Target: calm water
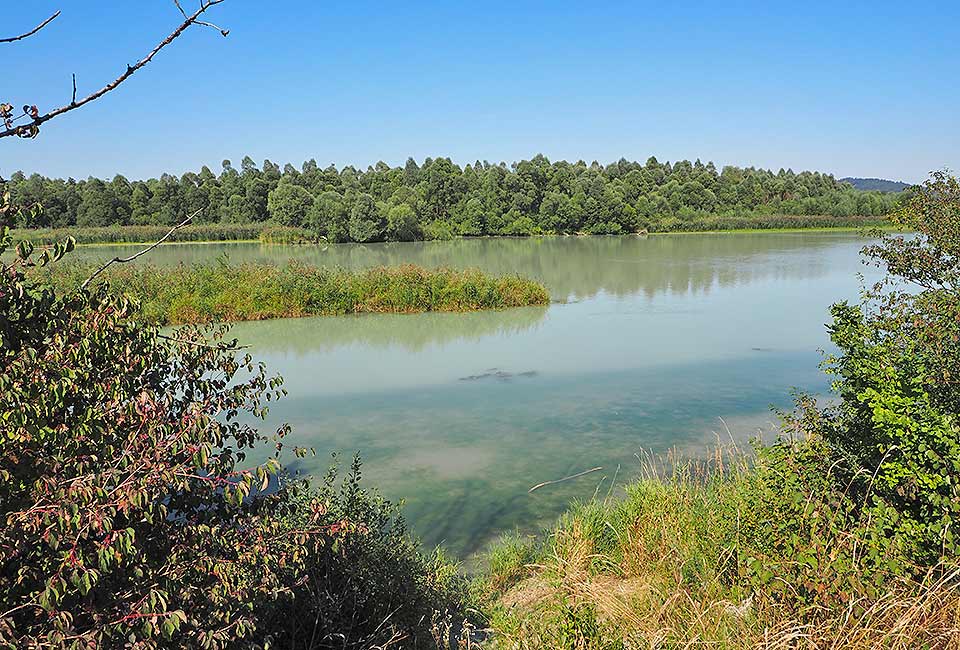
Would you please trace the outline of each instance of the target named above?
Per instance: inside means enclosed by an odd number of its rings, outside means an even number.
[[[284,247],[241,244],[168,246],[150,255],[154,263],[196,262],[226,255],[232,261],[293,259],[352,268],[409,262],[429,266],[478,267],[494,273],[518,273],[543,280],[557,302],[549,307],[469,314],[391,315],[300,319],[238,324],[233,333],[286,379],[289,398],[272,408],[271,422],[293,424],[292,443],[316,448],[317,458],[297,462],[296,468],[309,474],[324,471],[332,452],[363,454],[367,479],[390,498],[405,498],[408,523],[428,545],[443,543],[456,554],[470,555],[503,530],[533,531],[554,519],[571,499],[606,493],[615,476],[620,485],[639,470],[636,452],[676,449],[695,456],[729,433],[742,440],[776,427],[771,407],[789,407],[791,388],[823,393],[828,383],[818,370],[830,302],[857,296],[861,240],[854,234],[813,233],[805,234],[736,234],[606,238],[492,239],[403,244]],[[604,470],[529,494],[530,486],[598,466]],[[86,248],[81,255],[107,258],[117,249]]]

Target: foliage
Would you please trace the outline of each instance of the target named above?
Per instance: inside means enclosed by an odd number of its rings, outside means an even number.
[[[337,467],[333,466],[316,491],[301,491],[283,505],[280,511],[284,529],[293,531],[318,526],[335,527],[344,533],[333,544],[322,543],[301,549],[304,558],[288,576],[293,589],[287,598],[259,602],[256,615],[275,647],[289,648],[328,647],[362,649],[395,645],[412,648],[432,647],[431,612],[458,612],[465,587],[457,566],[447,560],[439,548],[428,556],[424,556],[408,534],[397,506],[360,487],[360,461],[356,457],[349,472],[338,485]]]
[[[460,606],[453,596],[456,569],[441,556],[423,557],[405,532],[395,507],[360,489],[358,463],[341,489],[333,484],[334,473],[319,492],[282,476],[279,460],[288,427],[282,426],[271,439],[255,427],[269,400],[282,396],[281,382],[224,338],[225,328],[186,326],[169,335],[134,320],[135,304],[100,283],[90,290],[58,292],[37,279],[36,268],[57,261],[74,246],[71,239],[37,255],[23,242],[0,272],[0,513],[0,647],[88,647],[197,648],[263,647],[274,639],[291,648],[360,647],[392,641],[419,648],[433,637],[425,627],[439,605],[452,612]],[[10,247],[9,231],[3,227],[0,250]],[[1,217],[16,213],[5,197]],[[264,463],[251,465],[245,457],[264,458],[273,453]]]
[[[371,312],[384,313],[407,313],[431,311],[468,311],[548,304],[550,296],[541,283],[514,276],[490,277],[477,270],[426,269],[410,265],[393,268],[377,268],[356,272],[291,263],[285,266],[250,263],[235,265],[217,263],[160,267],[149,265],[112,266],[95,283],[108,282],[113,289],[134,298],[141,307],[135,316],[146,323],[165,324],[233,321]],[[76,264],[41,273],[62,292],[78,286],[96,269],[90,265]]]
[[[0,593],[4,593],[0,639],[11,645],[28,642],[109,646],[130,635],[144,640],[169,639],[178,634],[199,646],[215,646],[252,628],[248,603],[270,596],[282,587],[272,578],[269,527],[259,527],[261,500],[252,497],[277,469],[276,460],[246,471],[236,468],[245,451],[266,438],[238,415],[263,416],[263,401],[281,393],[280,383],[222,341],[222,332],[185,328],[174,341],[160,336],[156,329],[132,323],[130,302],[101,290],[61,295],[24,279],[24,269],[34,263],[28,247],[20,247],[16,261],[4,265],[0,286],[0,310],[4,327],[0,344],[0,391],[4,396],[0,428],[0,502],[5,524],[0,532]]]
[[[453,236],[559,234],[612,234],[651,231],[862,225],[866,216],[875,221],[892,209],[898,198],[890,193],[860,191],[823,173],[729,167],[719,170],[711,163],[681,161],[663,164],[652,157],[643,163],[620,160],[610,164],[553,162],[539,155],[510,165],[476,161],[461,168],[446,158],[425,159],[421,166],[411,159],[403,168],[378,163],[368,169],[320,167],[311,159],[298,168],[266,161],[259,166],[246,156],[238,170],[226,159],[218,175],[206,167],[179,177],[165,174],[158,179],[131,181],[119,175],[108,181],[94,178],[78,181],[15,174],[10,183],[15,200],[22,204],[44,203],[44,213],[18,220],[18,226],[29,228],[74,226],[97,227],[128,224],[173,225],[199,209],[204,222],[254,224],[270,220],[280,225],[305,227],[333,242],[448,238]]]
[[[281,226],[296,227],[303,225],[304,218],[313,206],[314,196],[301,186],[282,182],[268,194],[267,209],[271,219]]]
[[[960,182],[944,173],[937,173],[914,192],[909,202],[893,217],[896,223],[917,233],[913,235],[888,235],[864,250],[869,258],[887,270],[886,279],[865,291],[862,305],[835,304],[830,336],[840,351],[829,360],[829,371],[834,374],[839,403],[807,414],[811,427],[823,436],[840,462],[837,477],[850,484],[851,493],[918,566],[926,567],[960,553],[957,527],[960,523],[960,274]]]

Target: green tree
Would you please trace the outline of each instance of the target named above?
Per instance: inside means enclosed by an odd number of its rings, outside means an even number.
[[[267,207],[270,218],[281,225],[298,227],[304,224],[307,219],[307,215],[313,206],[314,198],[306,189],[288,182],[282,182],[269,194]]]
[[[91,178],[84,184],[80,194],[81,201],[78,207],[77,224],[83,226],[107,226],[120,223],[121,218],[112,188],[99,179]]]
[[[422,233],[420,229],[416,214],[412,207],[405,203],[395,204],[384,204],[386,211],[387,231],[387,238],[393,241],[413,241],[422,238]]]
[[[373,197],[365,193],[359,193],[354,199],[350,212],[348,228],[350,238],[354,241],[363,243],[382,240],[387,226],[386,220],[379,210]]]
[[[317,196],[307,216],[306,226],[333,242],[342,242],[348,240],[348,213],[344,197],[333,191],[326,191]]]

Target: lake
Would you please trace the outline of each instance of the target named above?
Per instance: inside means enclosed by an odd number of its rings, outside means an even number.
[[[817,367],[829,342],[825,328],[831,302],[858,297],[858,272],[873,277],[877,271],[861,265],[858,253],[864,242],[854,233],[812,232],[519,239],[487,239],[367,245],[265,246],[254,244],[176,244],[153,251],[148,260],[160,264],[227,259],[232,262],[294,260],[350,268],[411,263],[429,266],[476,267],[495,274],[516,273],[543,281],[555,300],[549,307],[463,314],[369,315],[238,323],[233,334],[286,380],[289,397],[271,408],[270,425],[288,421],[294,430],[289,443],[314,447],[318,456],[289,464],[301,472],[321,474],[336,451],[347,465],[354,451],[363,454],[365,479],[392,499],[404,498],[406,518],[412,530],[430,546],[441,543],[461,557],[469,557],[503,531],[534,532],[553,521],[572,499],[591,499],[638,475],[642,452],[702,455],[719,442],[744,442],[762,432],[770,439],[777,426],[772,407],[789,408],[793,389],[824,394],[829,383]],[[106,259],[130,247],[81,248],[78,256]],[[604,469],[529,493],[529,487],[596,467]]]

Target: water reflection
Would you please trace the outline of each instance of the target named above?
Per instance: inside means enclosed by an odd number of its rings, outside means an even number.
[[[527,307],[500,311],[488,311],[462,314],[458,313],[428,313],[415,315],[415,325],[406,314],[369,314],[277,320],[235,324],[232,335],[239,337],[262,353],[281,351],[294,357],[349,346],[363,346],[375,348],[396,347],[411,352],[418,352],[431,345],[470,342],[486,337],[508,337],[536,329],[547,313],[547,307]]]
[[[614,237],[480,238],[438,242],[288,246],[249,244],[175,244],[158,249],[149,256],[150,263],[165,264],[208,262],[225,254],[231,262],[264,261],[282,263],[291,260],[320,265],[355,269],[411,263],[429,267],[479,268],[494,274],[519,274],[544,281],[556,301],[590,298],[600,292],[618,296],[641,294],[651,297],[662,292],[706,293],[715,288],[731,287],[769,277],[784,279],[817,277],[828,271],[839,243],[845,256],[855,252],[862,242],[851,233],[806,233],[731,233],[700,235],[670,235]],[[104,260],[116,255],[120,247],[88,247],[78,250],[78,257]]]

